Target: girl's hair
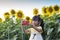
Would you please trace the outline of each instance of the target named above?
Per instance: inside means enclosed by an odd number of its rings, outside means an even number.
[[[40,18],[40,15],[36,16],[35,16],[31,19],[34,21],[38,21],[40,26],[42,27],[42,28],[44,32],[44,24],[43,19]]]

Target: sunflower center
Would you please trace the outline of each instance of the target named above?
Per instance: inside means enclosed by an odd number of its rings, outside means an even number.
[[[48,10],[51,14],[53,11],[53,10],[50,6]]]
[[[22,17],[22,14],[20,13],[18,13],[18,17]]]
[[[44,13],[47,13],[46,9],[48,8],[45,8],[44,11]]]
[[[56,6],[54,7],[55,11],[58,11],[60,9],[58,8],[60,7]]]

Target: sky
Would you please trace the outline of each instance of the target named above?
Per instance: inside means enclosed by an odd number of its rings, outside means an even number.
[[[22,10],[25,16],[28,16],[32,18],[33,16],[33,9],[35,8],[39,9],[39,13],[42,13],[42,7],[45,6],[51,6],[52,4],[52,6],[56,5],[56,4],[60,6],[60,0],[0,0],[0,18],[4,19],[4,12],[10,12],[11,9],[13,9],[17,11],[20,10]]]

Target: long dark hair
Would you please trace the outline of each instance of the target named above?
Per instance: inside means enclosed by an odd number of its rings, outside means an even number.
[[[39,14],[38,16],[35,16],[31,19],[34,20],[32,21],[37,20],[42,28],[43,32],[44,30],[44,23],[42,17],[41,19]]]

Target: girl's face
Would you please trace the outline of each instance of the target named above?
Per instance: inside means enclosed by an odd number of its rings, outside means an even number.
[[[38,21],[34,21],[36,20],[32,21],[32,23],[36,26],[38,26]]]

